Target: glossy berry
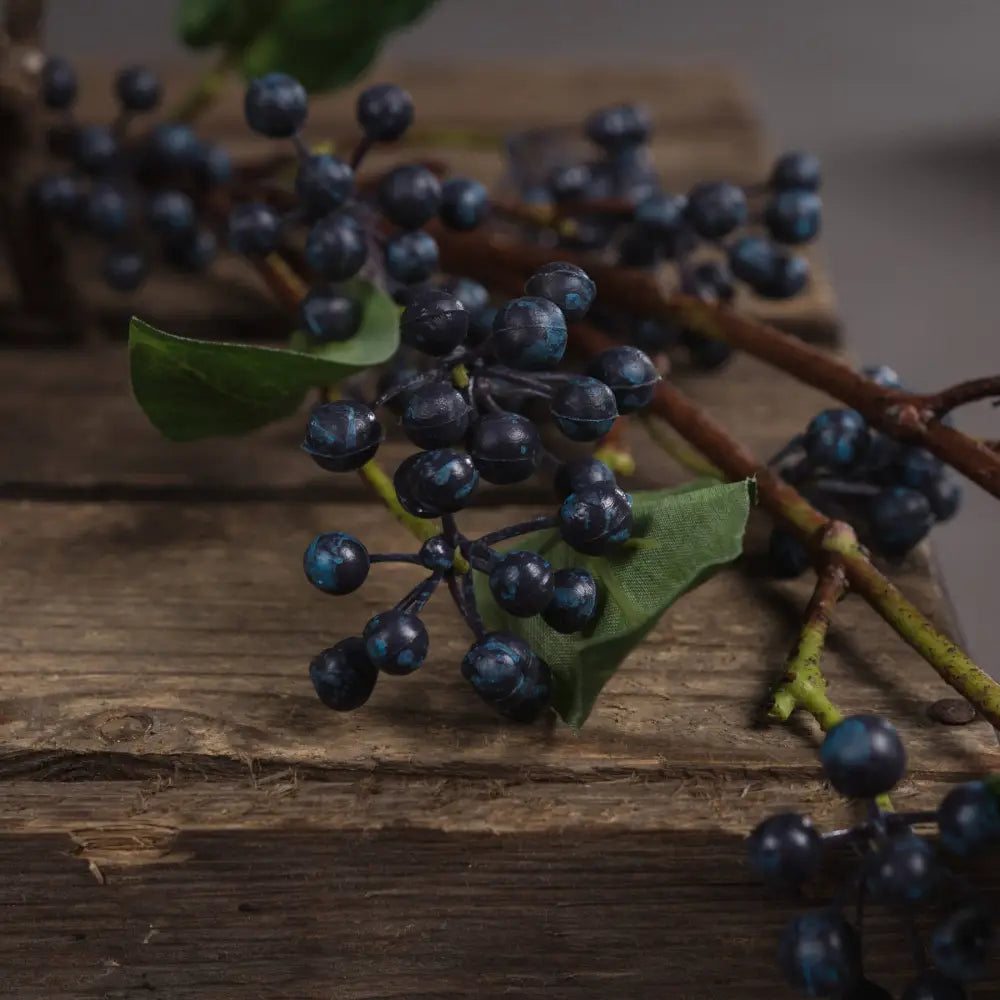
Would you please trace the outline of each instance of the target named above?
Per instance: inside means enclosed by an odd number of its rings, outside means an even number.
[[[549,175],[547,185],[552,198],[557,202],[573,201],[585,197],[587,188],[592,178],[592,172],[589,165],[583,163],[554,168]]]
[[[410,481],[417,502],[429,509],[437,510],[442,513],[455,513],[467,507],[479,485],[479,474],[467,453],[443,448],[424,452],[413,466]]]
[[[732,275],[724,262],[712,260],[700,263],[682,272],[682,292],[708,302],[727,303],[733,299],[735,292]]]
[[[407,130],[414,120],[414,107],[411,95],[400,87],[392,84],[377,84],[367,88],[358,97],[356,107],[356,119],[366,136],[373,141],[393,141],[399,139]]]
[[[82,128],[78,133],[75,157],[78,167],[87,174],[96,175],[108,172],[117,162],[119,151],[118,143],[110,129],[99,125],[91,125]]]
[[[380,670],[392,675],[407,675],[418,669],[426,658],[429,647],[429,637],[425,626],[417,615],[394,609],[378,614],[368,621],[363,632],[366,653],[370,661]]]
[[[420,164],[412,163],[398,166],[385,175],[380,182],[377,194],[379,207],[389,221],[405,229],[418,229],[432,219],[442,205],[442,189],[437,177],[426,167]]]
[[[801,915],[793,918],[786,927],[779,944],[778,955],[779,964],[788,982],[811,997],[840,996],[851,989],[860,980],[860,942],[856,932],[840,913],[832,910]]]
[[[611,546],[628,540],[633,526],[633,521],[630,497],[618,487],[606,483],[587,487],[569,495],[563,502],[559,511],[559,528],[563,540],[574,549],[585,554],[598,555],[604,552]]]
[[[631,345],[606,349],[591,360],[587,370],[588,375],[606,384],[613,391],[619,414],[629,414],[647,406],[652,400],[659,377],[652,362],[646,354]]]
[[[83,195],[83,190],[79,181],[73,176],[66,174],[51,174],[42,177],[36,182],[33,191],[36,204],[44,211],[53,216],[68,219],[77,214]]]
[[[679,341],[681,334],[680,328],[673,324],[655,317],[643,317],[636,320],[632,326],[631,337],[637,347],[645,353],[652,354],[659,354],[673,346]]]
[[[652,153],[646,145],[636,145],[623,148],[612,153],[609,158],[611,169],[614,195],[636,204],[661,191]]]
[[[115,236],[123,230],[128,222],[128,204],[124,194],[118,187],[108,183],[97,183],[92,188],[87,198],[85,211],[88,228],[96,236],[107,239]]]
[[[305,551],[303,561],[305,574],[310,583],[323,592],[336,595],[346,595],[359,589],[368,577],[370,566],[370,555],[362,542],[353,536],[342,532],[333,532],[316,536]]]
[[[781,156],[774,165],[770,180],[771,187],[779,191],[798,189],[814,191],[819,190],[821,178],[821,167],[819,159],[813,155],[805,152],[790,152]]]
[[[106,284],[114,290],[124,292],[133,292],[141,286],[149,271],[148,262],[143,254],[135,250],[115,248],[109,251],[102,260],[101,273]]]
[[[932,934],[930,952],[935,967],[947,977],[963,982],[977,979],[982,976],[996,937],[996,931],[992,909],[981,903],[968,903],[955,910],[937,925]]]
[[[468,277],[454,277],[443,284],[442,289],[457,300],[470,316],[479,310],[488,306],[490,295],[488,289],[480,283]]]
[[[940,884],[942,873],[933,849],[928,842],[912,833],[905,833],[890,839],[870,860],[866,880],[867,887],[875,900],[900,906],[920,903],[930,898]]]
[[[598,588],[593,576],[585,570],[568,568],[557,570],[552,576],[553,591],[551,599],[542,612],[543,618],[548,626],[561,634],[573,634],[584,630],[593,620],[597,612]]]
[[[728,182],[701,182],[689,191],[686,212],[686,219],[698,234],[706,239],[713,240],[724,237],[747,222],[748,212],[746,197],[741,188]]]
[[[153,230],[163,237],[174,237],[194,230],[196,220],[194,204],[189,196],[180,191],[172,190],[164,190],[154,195],[149,204],[149,220]]]
[[[648,140],[651,129],[650,115],[646,109],[632,105],[623,104],[595,111],[585,121],[585,131],[588,138],[603,149],[612,152],[642,144]]]
[[[824,774],[839,793],[850,798],[871,798],[889,792],[902,778],[906,769],[906,752],[896,729],[887,719],[872,715],[856,715],[845,718],[828,732],[821,747],[820,758]]]
[[[768,549],[768,563],[771,574],[778,579],[794,579],[806,572],[812,564],[812,560],[807,549],[795,536],[781,528],[773,528],[770,538]]]
[[[753,287],[766,286],[773,282],[775,273],[776,249],[769,239],[759,236],[744,236],[737,239],[727,250],[729,266],[735,276]]]
[[[510,633],[494,632],[488,634],[469,649],[462,660],[461,672],[484,701],[502,715],[515,721],[532,722],[547,708],[551,698],[551,671],[524,640]]]
[[[281,234],[281,224],[277,215],[271,207],[261,202],[252,202],[235,206],[229,214],[227,236],[229,246],[233,251],[250,257],[265,256],[278,248]]]
[[[307,118],[308,108],[308,96],[302,85],[292,77],[278,72],[271,72],[252,80],[247,88],[244,100],[244,117],[250,129],[269,138],[289,138],[299,131]]]
[[[502,363],[519,370],[543,370],[555,367],[564,355],[568,335],[565,318],[559,307],[547,299],[534,296],[525,296],[510,300],[498,311],[493,327],[493,346],[497,359]]]
[[[367,260],[368,247],[365,232],[355,217],[344,211],[338,211],[330,214],[316,221],[309,230],[306,242],[306,260],[311,269],[331,281],[341,281],[355,276]]]
[[[803,445],[809,460],[815,467],[821,467],[833,471],[846,471],[857,465],[864,456],[869,437],[868,426],[861,414],[852,409],[830,409],[821,412],[815,416],[806,429]]]
[[[792,298],[800,293],[809,282],[810,272],[808,261],[804,258],[775,247],[771,270],[766,280],[748,282],[756,293],[761,297],[773,300],[782,300]]]
[[[422,448],[436,448],[457,444],[464,439],[470,423],[471,409],[463,394],[448,382],[430,382],[418,386],[409,394],[402,418],[403,429],[413,443]]]
[[[894,468],[895,477],[900,485],[923,491],[941,478],[945,471],[944,462],[925,449],[917,447],[900,448],[895,457]]]
[[[173,268],[190,273],[203,273],[215,258],[218,248],[216,237],[212,231],[204,229],[182,233],[179,237],[166,240],[163,248],[166,260]]]
[[[929,533],[936,520],[928,499],[923,493],[904,487],[892,487],[883,490],[869,502],[867,513],[871,535],[870,544],[880,553],[891,558],[899,558],[905,555]]]
[[[41,73],[41,98],[46,107],[55,110],[62,110],[71,106],[76,99],[78,86],[76,74],[69,62],[62,58],[50,57],[44,63]]]
[[[683,329],[681,333],[681,342],[688,351],[693,366],[704,371],[717,371],[729,363],[734,354],[734,348],[727,342],[706,336],[695,330]]]
[[[311,155],[302,160],[297,171],[295,183],[296,192],[308,216],[315,219],[342,207],[354,193],[354,173],[349,164],[336,157],[325,153]]]
[[[450,178],[441,186],[441,200],[438,212],[443,224],[456,231],[468,231],[477,228],[485,219],[489,211],[489,202],[486,188],[478,181],[462,178]]]
[[[443,535],[438,534],[427,539],[422,545],[419,551],[420,564],[425,568],[432,571],[445,571],[453,566],[455,552],[455,546],[446,540]]]
[[[861,373],[866,377],[873,381],[878,385],[889,388],[902,388],[902,383],[899,375],[896,370],[887,365],[868,366],[863,368]]]
[[[782,813],[770,817],[759,824],[750,835],[747,846],[750,865],[767,884],[783,888],[797,887],[818,873],[823,861],[823,845],[822,838],[808,817],[792,813]]]
[[[820,197],[812,191],[797,189],[780,191],[765,209],[765,222],[772,237],[779,242],[794,245],[807,243],[815,239],[820,231],[822,210]]]
[[[310,663],[309,672],[317,695],[326,706],[337,711],[351,711],[363,705],[372,694],[379,671],[366,655],[364,640],[360,637],[350,637],[323,651]]]
[[[184,170],[196,167],[202,152],[202,146],[193,130],[185,125],[174,123],[162,123],[155,128],[150,136],[147,154],[157,170],[169,172]]]
[[[475,465],[484,480],[497,485],[506,485],[524,481],[534,474],[539,461],[542,449],[539,433],[533,422],[522,415],[510,412],[503,412],[485,415],[473,425],[469,443],[469,451]]]
[[[212,143],[201,146],[194,166],[198,180],[206,187],[214,187],[224,185],[232,179],[232,160],[227,150],[219,144]]]
[[[515,550],[504,554],[496,561],[489,573],[489,584],[492,595],[501,609],[517,617],[531,617],[543,611],[553,597],[553,572],[550,563],[535,552]]]
[[[906,986],[899,1000],[966,1000],[966,992],[960,984],[948,978],[935,970],[929,970],[919,975]]]
[[[415,289],[409,296],[400,320],[400,337],[404,344],[426,354],[440,357],[448,354],[465,341],[469,326],[469,315],[461,301],[449,292],[436,288]]]
[[[311,414],[304,439],[301,447],[323,468],[329,471],[352,471],[358,469],[374,456],[382,439],[382,429],[372,409],[363,403],[346,400],[340,400],[317,406]]]
[[[613,486],[617,485],[614,473],[609,466],[595,458],[589,457],[569,461],[560,466],[555,476],[554,484],[556,493],[562,501],[572,493],[576,493],[590,486],[605,484]]]
[[[677,237],[686,224],[687,197],[669,194],[653,194],[636,205],[634,218],[639,228],[659,245],[672,250]]]
[[[310,342],[316,344],[346,341],[355,335],[360,328],[362,320],[362,308],[358,301],[332,285],[312,288],[300,304],[299,313],[304,333]]]
[[[550,409],[554,420],[563,434],[574,441],[595,441],[608,434],[614,425],[618,413],[614,394],[608,386],[594,378],[579,377],[566,382],[557,389],[550,402]]]
[[[939,807],[937,820],[941,841],[949,851],[964,856],[971,855],[1000,844],[1000,806],[997,795],[984,781],[974,781],[959,785],[950,790]]]
[[[409,456],[401,462],[394,473],[393,484],[398,501],[405,511],[413,516],[421,518],[439,518],[443,512],[430,506],[417,495],[416,472],[418,467],[423,460],[426,452],[420,452]]]
[[[525,284],[526,295],[547,299],[559,307],[568,321],[576,321],[583,318],[592,304],[596,295],[596,285],[582,268],[568,262],[552,262],[538,269]]]
[[[115,82],[115,93],[123,108],[132,112],[144,112],[152,110],[159,104],[162,94],[162,87],[158,76],[149,68],[142,66],[131,66],[122,69],[117,75]]]
[[[439,262],[439,253],[436,241],[426,232],[419,230],[399,234],[387,242],[385,249],[385,263],[388,274],[394,279],[404,284],[414,284],[428,280],[437,271]]]

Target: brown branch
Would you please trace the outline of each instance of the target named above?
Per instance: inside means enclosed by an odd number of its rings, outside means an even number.
[[[923,396],[919,405],[927,415],[927,419],[942,417],[953,410],[964,405],[988,399],[997,399],[1000,395],[1000,376],[989,376],[959,383],[937,393]]]

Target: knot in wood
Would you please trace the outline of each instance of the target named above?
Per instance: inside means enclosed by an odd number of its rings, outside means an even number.
[[[109,743],[117,743],[130,742],[148,734],[153,729],[153,721],[151,717],[143,713],[112,715],[107,717],[97,725],[98,732],[102,739]]]

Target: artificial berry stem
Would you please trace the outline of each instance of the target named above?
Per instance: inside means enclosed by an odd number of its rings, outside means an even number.
[[[921,403],[921,408],[939,418],[959,407],[973,402],[1000,397],[1000,376],[990,376],[959,383],[937,393],[924,396]]]
[[[531,533],[535,531],[549,529],[557,526],[559,522],[558,517],[553,515],[544,515],[489,533],[476,540],[476,546],[483,545],[488,546],[512,538]]]

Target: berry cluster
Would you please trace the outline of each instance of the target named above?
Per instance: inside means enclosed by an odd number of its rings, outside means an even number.
[[[485,187],[476,181],[454,177],[441,182],[431,170],[419,163],[401,164],[383,176],[372,196],[358,189],[354,173],[373,144],[398,140],[413,123],[414,109],[410,95],[398,86],[384,83],[367,88],[358,98],[355,114],[363,135],[349,162],[326,152],[312,152],[301,137],[308,112],[307,92],[294,77],[272,72],[251,82],[245,96],[244,109],[247,123],[252,130],[271,139],[292,139],[300,157],[295,182],[298,207],[282,214],[264,201],[237,205],[230,214],[228,233],[230,248],[249,256],[263,256],[279,248],[287,227],[302,223],[308,227],[305,246],[306,263],[317,280],[300,309],[304,332],[316,344],[350,339],[360,327],[361,308],[338,285],[359,274],[366,265],[378,269],[370,250],[375,246],[381,253],[380,281],[401,297],[408,287],[426,282],[438,269],[438,246],[424,226],[435,218],[454,230],[476,229],[490,210]]]
[[[320,654],[311,664],[311,676],[320,698],[333,709],[353,709],[368,699],[379,671],[407,674],[421,666],[428,652],[428,634],[418,615],[442,581],[477,639],[462,661],[462,673],[486,702],[507,718],[528,722],[545,709],[551,696],[551,671],[525,641],[510,633],[486,633],[477,606],[471,573],[486,573],[493,600],[508,614],[522,618],[541,614],[549,627],[566,634],[587,629],[599,614],[600,596],[595,578],[584,569],[555,569],[540,554],[525,550],[498,552],[494,545],[545,528],[557,528],[566,544],[586,556],[598,556],[629,540],[633,526],[630,496],[618,487],[611,469],[593,458],[560,464],[544,449],[534,421],[503,405],[515,397],[546,403],[554,425],[571,441],[594,442],[609,432],[619,414],[634,412],[650,403],[658,379],[650,359],[632,346],[615,347],[595,357],[584,375],[556,372],[567,344],[567,319],[582,318],[595,296],[594,284],[585,272],[569,263],[553,263],[539,270],[527,282],[524,295],[501,305],[487,333],[477,332],[461,299],[440,287],[414,289],[401,317],[401,338],[407,348],[428,358],[428,368],[404,378],[396,371],[372,403],[346,399],[319,405],[311,415],[302,446],[322,468],[337,472],[358,470],[375,456],[384,435],[376,411],[386,405],[400,416],[404,433],[420,449],[396,468],[393,481],[397,503],[413,518],[441,519],[441,529],[414,554],[370,555],[360,540],[341,532],[319,535],[305,554],[305,573],[311,584],[331,594],[350,594],[364,583],[372,563],[390,561],[419,565],[431,574],[391,609],[373,617],[360,637],[346,639]],[[454,514],[471,504],[481,480],[503,486],[531,478],[544,461],[556,467],[555,487],[561,502],[558,512],[470,539],[459,531]]]
[[[849,522],[869,549],[889,559],[901,559],[928,534],[936,523],[948,520],[958,511],[962,489],[942,461],[924,449],[904,444],[870,427],[855,409],[831,409],[817,413],[803,434],[797,436],[772,460],[772,464],[818,508],[828,515]],[[777,527],[772,534],[769,552],[774,575],[786,578],[799,576],[811,563],[806,548],[786,531]],[[866,369],[863,373],[881,386],[900,388],[897,373],[885,365]]]
[[[917,974],[905,989],[901,1000],[965,1000],[964,982],[982,977],[994,937],[995,906],[973,894],[960,878],[950,872],[929,840],[912,832],[916,824],[936,824],[944,849],[962,858],[1000,845],[1000,787],[988,779],[955,786],[934,811],[923,813],[883,812],[874,799],[890,791],[904,775],[907,755],[896,729],[879,716],[860,715],[848,717],[829,731],[820,751],[823,773],[839,794],[868,801],[870,819],[850,829],[821,834],[807,817],[793,813],[775,814],[757,826],[748,840],[749,862],[757,874],[772,887],[796,891],[821,870],[831,847],[841,844],[851,845],[860,861],[836,901],[828,908],[793,918],[785,929],[778,950],[779,965],[790,984],[811,997],[833,996],[845,1000],[893,1000],[888,991],[864,977],[862,965],[862,917],[867,901],[888,908],[899,916],[913,945]],[[914,920],[914,911],[927,907],[938,913],[927,955]],[[854,923],[848,921],[841,909],[852,899],[858,912]]]
[[[123,292],[135,291],[143,282],[156,252],[168,266],[190,274],[206,270],[216,254],[217,240],[211,229],[199,224],[199,203],[209,189],[229,182],[233,170],[228,153],[219,145],[204,143],[186,125],[162,122],[141,138],[129,140],[127,127],[135,117],[158,108],[163,91],[157,75],[143,66],[127,66],[117,74],[113,87],[121,111],[111,125],[79,125],[71,112],[77,96],[77,80],[71,65],[61,58],[49,58],[41,73],[41,101],[61,118],[48,131],[49,149],[56,157],[69,161],[70,169],[39,177],[32,192],[36,203],[52,220],[89,234],[109,246],[101,262],[101,273],[108,286]]]

